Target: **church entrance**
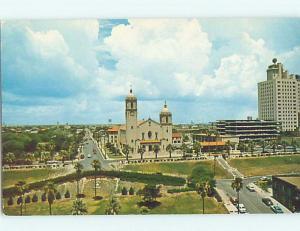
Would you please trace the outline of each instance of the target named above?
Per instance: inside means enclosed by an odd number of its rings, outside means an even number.
[[[152,151],[152,145],[149,145],[148,147],[148,151]]]

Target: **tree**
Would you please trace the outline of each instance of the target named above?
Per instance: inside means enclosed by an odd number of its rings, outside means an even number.
[[[52,204],[54,203],[56,191],[56,187],[52,182],[48,182],[47,186],[44,189],[47,199],[49,206],[49,214],[52,215]]]
[[[112,196],[109,202],[109,204],[106,209],[105,212],[106,215],[117,215],[119,212],[121,208],[120,204],[119,203],[119,202],[115,196]]]
[[[286,148],[288,144],[287,141],[283,140],[282,142],[283,150],[284,148],[284,153],[286,153]]]
[[[232,147],[232,145],[230,141],[231,140],[227,140],[225,144],[225,145],[227,152],[228,156],[230,156],[230,152]]]
[[[134,195],[134,191],[133,187],[130,187],[129,191],[129,195]]]
[[[265,151],[266,144],[264,139],[263,141],[262,139],[260,146],[261,144],[262,149],[262,153],[266,152]]]
[[[16,159],[14,154],[10,152],[6,154],[4,158],[4,163],[8,164],[10,166],[14,163]]]
[[[67,151],[65,150],[60,150],[59,154],[63,163],[64,163],[65,160],[69,159],[69,155]]]
[[[174,148],[172,144],[168,144],[166,148],[166,151],[169,152],[169,158],[173,157],[172,156],[172,153],[174,149]]]
[[[32,198],[32,202],[34,203],[38,202],[38,198],[37,194],[34,194]]]
[[[128,193],[128,191],[126,187],[123,187],[121,192],[123,196],[124,195],[127,195]]]
[[[194,142],[193,147],[194,150],[197,156],[198,158],[199,156],[200,151],[201,153],[201,146],[200,142]]]
[[[20,205],[20,214],[22,217],[23,213],[23,201],[24,201],[23,199],[24,195],[27,190],[27,186],[25,181],[19,181],[19,182],[15,184],[19,197],[17,203],[18,204]]]
[[[246,148],[246,146],[244,142],[239,142],[238,147],[238,149],[242,152],[240,153],[244,153]]]
[[[238,211],[239,214],[240,212],[239,205],[240,201],[239,194],[240,190],[244,187],[243,186],[242,178],[238,177],[236,177],[232,182],[231,187],[236,191],[237,195]]]
[[[187,145],[183,143],[181,146],[182,154],[183,157],[185,157],[185,154],[187,150]]]
[[[47,196],[46,193],[43,193],[41,197],[42,202],[45,202],[47,200]]]
[[[278,144],[276,140],[274,140],[271,144],[273,152],[274,153],[275,153],[277,148],[277,144]]]
[[[293,146],[293,150],[296,154],[298,145],[297,140],[296,142],[293,138],[291,144]]]
[[[201,196],[202,200],[202,209],[204,215],[205,212],[205,197],[207,196],[210,189],[210,185],[208,181],[204,182],[203,182],[196,184],[196,189],[197,193]]]
[[[61,198],[61,196],[60,192],[57,191],[55,195],[55,199],[58,200],[62,199]]]
[[[255,145],[254,145],[253,141],[250,141],[249,146],[251,154],[253,154]]]
[[[70,198],[71,195],[70,194],[69,190],[67,189],[65,194],[64,197],[66,198]]]
[[[80,191],[79,188],[79,183],[81,175],[81,173],[83,169],[83,165],[81,163],[77,162],[74,167],[76,171],[76,175],[77,187],[77,196],[78,196]]]
[[[143,189],[141,193],[143,196],[143,200],[146,202],[151,203],[157,200],[155,199],[160,196],[160,186],[152,185],[146,185]]]
[[[143,155],[145,152],[145,148],[142,146],[138,148],[138,152],[141,156],[141,160],[143,160]]]
[[[97,172],[101,169],[101,165],[99,161],[100,160],[94,160],[93,159],[92,166],[94,169],[94,197],[96,200],[97,194],[97,187],[96,183],[97,177]]]
[[[83,215],[87,214],[88,210],[87,212],[87,208],[86,206],[82,200],[77,198],[73,203],[72,210],[72,215]]]
[[[159,145],[155,145],[154,148],[155,156],[156,160],[158,158],[158,154],[160,150],[160,149]]]
[[[10,196],[7,202],[7,205],[10,206],[14,204],[14,201],[12,196]]]
[[[124,145],[123,150],[122,150],[125,155],[126,155],[126,159],[128,162],[129,156],[128,158],[129,154],[129,149],[130,151],[129,145],[125,144],[127,145]]]

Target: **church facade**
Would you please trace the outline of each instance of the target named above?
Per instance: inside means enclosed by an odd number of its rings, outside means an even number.
[[[117,145],[121,150],[124,145],[128,145],[132,152],[133,156],[138,154],[139,147],[143,147],[145,151],[144,157],[153,157],[154,153],[154,148],[157,144],[160,150],[158,155],[166,152],[166,147],[170,144],[172,144],[172,114],[169,110],[166,103],[164,105],[159,115],[159,122],[155,121],[150,118],[142,121],[138,120],[138,108],[137,99],[133,93],[131,88],[130,91],[125,100],[125,125],[120,126],[116,128],[112,128],[109,134],[111,137],[111,141]]]

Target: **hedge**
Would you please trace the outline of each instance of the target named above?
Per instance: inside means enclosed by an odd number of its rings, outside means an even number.
[[[167,192],[173,194],[171,193],[175,193],[186,192],[195,191],[195,189],[193,188],[186,187],[184,188],[179,188],[171,189],[167,190]]]
[[[180,177],[169,176],[160,174],[150,174],[133,172],[117,171],[101,171],[97,172],[97,177],[106,176],[104,177],[120,178],[120,180],[132,182],[139,182],[147,184],[160,184],[174,186],[183,186],[185,183],[185,179]],[[72,173],[64,176],[61,176],[51,179],[39,181],[27,184],[29,190],[33,190],[40,189],[47,185],[48,182],[52,182],[55,184],[60,184],[66,182],[74,181],[78,178],[76,173]],[[17,187],[13,186],[2,190],[3,196],[5,198],[12,196],[18,195]],[[83,171],[80,176],[81,178],[88,177],[94,177],[95,173],[94,171]]]

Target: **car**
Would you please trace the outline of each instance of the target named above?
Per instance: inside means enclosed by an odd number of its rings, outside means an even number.
[[[262,198],[262,202],[268,206],[272,206],[273,204],[273,203],[270,198]]]
[[[239,213],[243,213],[242,214],[247,212],[245,207],[244,204],[238,204],[236,205],[237,209],[241,212]]]
[[[279,213],[283,213],[282,209],[277,205],[274,205],[270,206],[270,207],[274,213],[278,214]]]
[[[249,184],[245,187],[251,192],[255,192],[255,188],[253,184],[249,183],[251,184]]]
[[[230,200],[233,205],[237,205],[238,201],[236,197],[230,197]]]
[[[89,153],[87,157],[90,158],[91,158],[91,155]]]

